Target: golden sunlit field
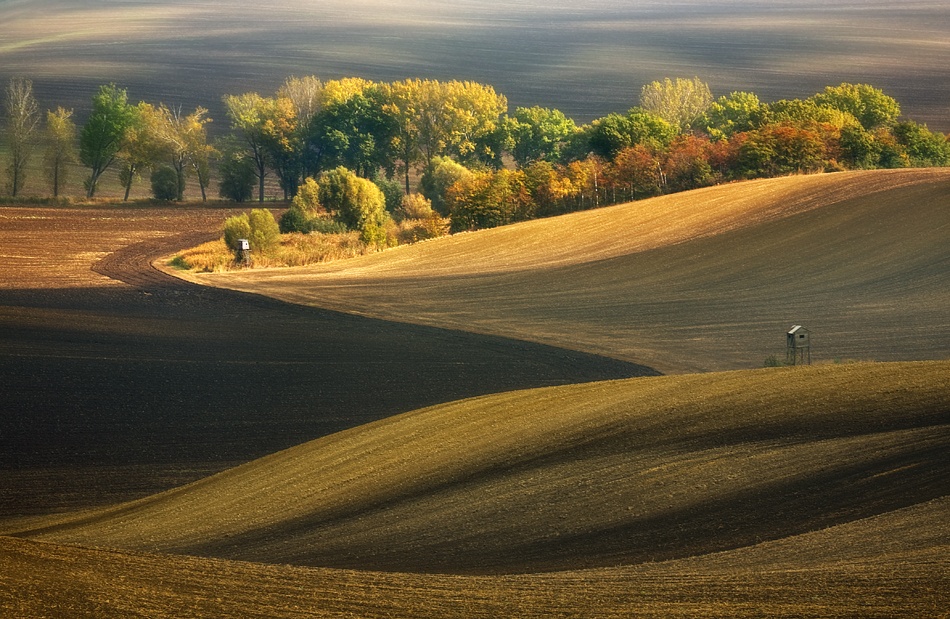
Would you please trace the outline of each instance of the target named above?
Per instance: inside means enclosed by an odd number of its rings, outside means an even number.
[[[281,296],[298,304],[297,329],[316,305],[399,320],[392,328],[417,329],[406,321],[562,342],[569,348],[653,363],[678,375],[596,380],[457,398],[356,424],[173,489],[110,505],[88,501],[81,510],[12,515],[0,521],[0,609],[15,616],[484,617],[947,617],[950,606],[950,459],[950,361],[947,356],[948,173],[937,169],[798,177],[741,183],[442,239],[316,267],[189,275],[199,281]],[[813,332],[815,366],[760,368],[767,353],[783,356],[784,333],[794,318],[768,309],[788,302]],[[95,262],[98,272],[134,282],[147,257],[168,256],[183,239],[166,233]],[[226,290],[188,286],[152,270],[143,280],[157,297],[163,285],[182,304],[190,289],[205,291],[203,307],[239,308]],[[832,339],[848,318],[880,336],[838,344]],[[763,344],[739,334],[757,324],[777,341]],[[399,336],[418,345],[437,334],[421,330]],[[247,305],[249,334],[265,315]],[[838,363],[829,352],[837,347],[857,354]],[[275,303],[267,312],[288,312],[294,305]],[[710,335],[683,343],[688,330]],[[500,337],[491,341],[497,355],[506,350]],[[398,350],[384,367],[399,369]]]
[[[944,170],[907,170],[789,177],[728,185],[440,239],[361,258],[292,270],[270,270],[193,276],[196,281],[274,296],[286,300],[383,318],[521,338],[642,363],[667,373],[761,367],[767,356],[785,357],[785,330],[798,323],[812,330],[812,356],[815,361],[944,359],[950,339],[950,243],[950,173]]]

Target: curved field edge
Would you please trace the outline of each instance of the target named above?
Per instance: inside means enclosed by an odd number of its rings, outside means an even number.
[[[396,571],[464,573],[533,572],[632,564],[713,553],[775,540],[900,509],[950,494],[950,361],[808,367],[633,379],[505,393],[422,409],[307,443],[175,490],[95,513],[20,526],[18,535],[50,541],[303,565]]]
[[[816,335],[814,358],[893,361],[946,358],[950,326],[945,309],[950,303],[950,169],[879,171],[789,177],[732,184],[430,241],[364,257],[308,267],[184,276],[196,282],[273,296],[283,300],[386,319],[514,337],[641,363],[665,373],[760,368],[765,357],[784,355],[784,332],[793,324],[806,324]]]

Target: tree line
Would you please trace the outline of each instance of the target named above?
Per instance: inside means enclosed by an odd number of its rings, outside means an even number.
[[[130,103],[126,91],[112,84],[100,87],[92,99],[91,113],[81,128],[73,124],[72,111],[58,108],[41,116],[29,80],[14,78],[5,89],[3,135],[7,148],[7,189],[14,197],[22,190],[33,150],[43,146],[43,165],[52,195],[61,195],[69,168],[78,161],[88,172],[83,181],[87,198],[94,197],[103,174],[116,167],[127,199],[133,182],[148,170],[156,198],[182,200],[188,176],[195,178],[204,201],[214,176],[223,199],[264,201],[267,179],[274,181],[286,199],[294,198],[307,181],[341,168],[378,185],[390,208],[399,203],[396,189],[407,195],[416,189],[429,199],[437,215],[450,219],[452,230],[474,229],[741,179],[853,169],[950,165],[950,145],[947,136],[901,116],[898,101],[866,83],[831,86],[809,98],[764,103],[751,92],[736,92],[716,98],[699,78],[656,81],[641,88],[638,105],[623,113],[613,113],[580,126],[557,109],[521,106],[509,113],[507,99],[490,86],[472,82],[411,79],[385,83],[353,78],[325,81],[312,77],[289,77],[272,96],[248,93],[223,97],[230,132],[213,141],[208,136],[209,111],[200,107],[188,113],[166,104]]]

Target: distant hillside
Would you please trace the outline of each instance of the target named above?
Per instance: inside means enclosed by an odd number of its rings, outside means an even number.
[[[902,364],[862,364],[636,379],[506,393],[447,404],[391,418],[289,449],[185,487],[90,515],[21,526],[21,533],[38,540],[280,563],[393,571],[468,573],[530,572],[625,565],[708,554],[786,538],[924,503],[950,493],[950,361]],[[856,553],[873,557],[882,550],[856,537],[848,542]],[[894,538],[897,548],[916,541]]]
[[[308,268],[201,275],[196,281],[274,296],[286,300],[384,318],[522,338],[638,362],[668,373],[760,367],[768,355],[784,356],[784,333],[792,324],[803,324],[813,331],[813,359],[907,360],[947,358],[950,330],[950,169],[863,172],[791,177],[733,184],[431,241],[375,255]]]

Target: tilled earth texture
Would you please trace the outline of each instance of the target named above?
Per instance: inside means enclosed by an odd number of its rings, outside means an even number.
[[[23,516],[93,506],[147,495],[320,436],[430,404],[513,389],[653,374],[649,367],[498,337],[475,336],[457,331],[393,323],[293,305],[253,295],[197,286],[160,273],[149,265],[153,259],[219,236],[223,220],[237,211],[223,208],[98,207],[82,208],[0,208],[0,517]]]

